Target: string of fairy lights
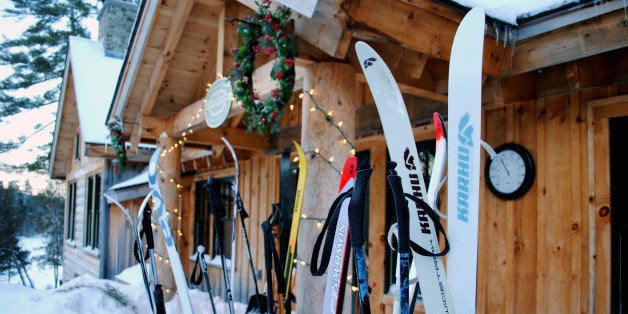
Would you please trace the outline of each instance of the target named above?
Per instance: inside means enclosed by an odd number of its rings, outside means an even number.
[[[349,155],[354,156],[356,151],[353,143],[348,137],[342,128],[344,121],[335,122],[332,110],[327,111],[320,106],[315,98],[315,89],[303,92],[298,95],[300,100],[307,96],[311,101],[312,106],[309,109],[310,112],[318,112],[322,113],[325,121],[339,132],[341,145],[348,145],[349,149]],[[175,224],[173,227],[178,238],[181,239],[185,236],[182,229],[182,211],[183,197],[181,193],[184,189],[184,185],[177,181],[173,176],[158,165],[159,174],[166,177],[165,181],[172,185],[169,187],[165,186],[162,188],[166,188],[174,189],[177,193],[178,206],[174,207],[171,211],[166,208],[166,214],[169,218],[174,214]],[[188,129],[180,134],[169,147],[164,147],[159,158],[165,158],[176,150],[182,150],[188,140],[188,136],[194,133],[193,126],[199,123],[198,119],[202,119],[203,108],[202,107],[190,115],[187,125]],[[320,148],[316,147],[314,150],[310,150],[304,153],[312,158],[319,158],[338,174],[341,175],[341,171],[334,164],[334,156],[327,157],[322,154]],[[321,229],[326,218],[310,217],[302,213],[301,220],[311,220],[316,222],[316,229]],[[154,257],[156,261],[170,265],[170,259],[155,252]],[[310,263],[300,258],[297,253],[294,259],[294,264],[309,267]],[[158,226],[154,223],[152,223],[153,232],[159,230]],[[166,295],[175,292],[170,289],[165,289]],[[294,110],[294,103],[289,106],[290,110]],[[350,282],[352,277],[350,274],[346,279]],[[207,86],[208,91],[211,86],[211,82]],[[351,288],[355,292],[357,287]],[[294,161],[299,160],[296,156]],[[222,74],[217,77],[221,78]]]
[[[314,97],[316,92],[314,89],[310,89],[299,94],[299,99],[302,100],[305,96],[309,97],[311,104],[309,111],[313,113],[318,112],[322,113],[325,121],[338,131],[341,138],[340,144],[349,146],[349,155],[354,156],[356,152],[355,146],[343,130],[344,121],[335,122],[333,115],[334,115],[333,111],[323,109],[318,103]],[[310,156],[312,158],[319,158],[335,171],[339,175],[343,174],[341,170],[334,166],[334,157],[333,155],[328,158],[322,154],[320,148],[317,147],[313,150],[306,151],[305,154]],[[305,214],[301,214],[301,220],[311,220],[316,221],[316,229],[321,229],[326,218],[310,217]],[[296,253],[293,261],[295,265],[310,267],[310,263],[300,257],[298,253]],[[347,282],[351,282],[352,276],[348,274],[347,278]],[[358,291],[356,286],[352,286],[352,291],[354,292]],[[292,104],[288,107],[292,110],[294,109],[294,104]],[[298,161],[298,157],[295,157],[294,161]]]
[[[182,209],[183,199],[182,192],[184,189],[184,185],[177,181],[174,176],[158,165],[158,169],[160,176],[167,178],[164,182],[166,182],[172,186],[167,186],[161,187],[166,189],[169,188],[177,191],[177,205],[172,209],[175,219],[174,227],[171,221],[171,227],[176,230],[174,233],[180,240],[184,238],[184,234],[182,228]],[[194,133],[193,126],[199,123],[198,119],[202,119],[203,107],[191,114],[187,123],[187,130],[181,132],[180,136],[174,140],[170,146],[164,147],[160,155],[160,158],[165,158],[176,150],[182,150],[188,140],[188,136]],[[155,251],[154,254],[155,261],[169,265],[171,264],[169,257],[161,255]],[[153,221],[151,225],[153,232],[158,232],[159,228]],[[167,295],[174,293],[174,291],[166,287],[164,291]],[[171,215],[170,210],[166,207],[165,210],[167,215],[170,219]],[[207,90],[211,87],[211,83],[207,85]]]

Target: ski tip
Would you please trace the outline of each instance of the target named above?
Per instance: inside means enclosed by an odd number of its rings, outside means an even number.
[[[355,45],[355,49],[363,71],[372,65],[379,59],[381,59],[374,49],[364,42],[358,41]]]
[[[442,139],[446,137],[444,122],[443,118],[442,117],[438,112],[434,112],[433,115],[433,119],[435,134],[436,139],[438,140]]]
[[[343,168],[343,175],[345,172],[347,176],[351,177],[355,177],[355,176],[357,169],[357,157],[353,156],[349,156],[346,160],[344,165]]]
[[[230,143],[225,137],[221,137],[221,139],[226,146],[231,150],[229,151],[233,151],[233,149]]]
[[[357,170],[357,157],[353,156],[349,156],[346,160],[341,173],[340,187],[340,191],[345,185],[351,178],[355,178]]]
[[[360,49],[364,49],[361,47],[365,47],[370,48],[370,46],[364,42],[362,41],[357,41],[355,44],[355,48],[356,50]]]
[[[305,160],[305,153],[300,145],[295,141],[293,141],[294,144],[296,148],[299,161],[303,160],[304,162]]]

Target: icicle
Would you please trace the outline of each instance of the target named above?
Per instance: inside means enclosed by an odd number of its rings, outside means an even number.
[[[506,25],[504,25],[504,48],[506,47],[509,41],[510,31],[510,26]]]
[[[510,36],[511,38],[510,44],[511,46],[510,67],[512,67],[512,59],[513,61],[516,46],[517,38],[517,29],[511,29],[512,32]]]
[[[496,22],[498,21],[494,21],[493,23],[493,27],[495,31],[496,35],[496,45],[499,41],[500,35],[500,27],[499,23]]]
[[[628,15],[627,6],[627,2],[628,1],[624,0],[623,1],[625,16],[625,21],[627,21],[628,23]]]

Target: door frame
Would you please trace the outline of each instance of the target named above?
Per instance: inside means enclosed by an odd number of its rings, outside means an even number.
[[[589,313],[608,313],[611,308],[611,214],[610,176],[609,119],[615,117],[628,116],[628,95],[606,98],[587,102],[588,161],[589,201],[589,260],[590,296]]]

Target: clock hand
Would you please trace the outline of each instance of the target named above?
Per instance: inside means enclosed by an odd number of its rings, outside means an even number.
[[[500,156],[498,156],[498,158],[505,169],[508,176],[510,176],[510,174],[508,168],[505,164]]]

